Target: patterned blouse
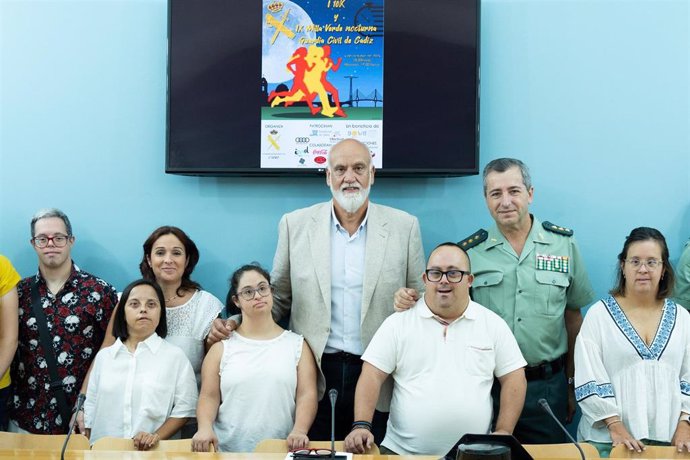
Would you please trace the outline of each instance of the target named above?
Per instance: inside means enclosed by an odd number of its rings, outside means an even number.
[[[611,439],[604,420],[615,415],[619,416],[634,439],[645,439],[663,442],[670,442],[678,425],[681,412],[690,413],[690,314],[669,299],[665,300],[661,317],[654,339],[649,345],[643,341],[614,297],[608,296],[592,306],[587,313],[576,342],[575,351],[575,395],[583,414],[578,429],[578,439],[610,444]]]
[[[62,420],[55,394],[50,388],[51,381],[31,303],[31,285],[37,283],[41,302],[53,343],[58,375],[62,380],[68,406],[73,407],[87,372],[103,341],[109,320],[118,300],[115,288],[101,279],[83,271],[73,264],[71,274],[57,295],[49,291],[40,271],[34,276],[23,279],[17,286],[19,295],[19,344],[13,367],[14,398],[10,405],[10,419],[15,421],[24,430],[38,434],[65,434],[70,420]]]

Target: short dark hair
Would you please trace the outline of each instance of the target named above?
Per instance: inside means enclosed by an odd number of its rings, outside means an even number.
[[[517,167],[521,173],[523,183],[528,191],[532,188],[531,175],[530,177],[529,169],[525,163],[518,159],[512,158],[499,158],[489,162],[485,167],[483,171],[483,186],[484,194],[486,197],[487,187],[486,179],[489,173],[494,172],[502,173],[513,167]]]
[[[160,310],[160,320],[155,332],[164,339],[167,335],[167,325],[165,299],[162,290],[158,284],[154,281],[146,279],[139,279],[132,282],[125,288],[117,305],[113,322],[113,335],[118,338],[123,342],[129,337],[125,312],[125,306],[131,293],[132,289],[138,286],[145,285],[152,287],[155,290],[161,306]]]
[[[265,278],[270,285],[271,281],[270,274],[257,262],[251,262],[250,264],[246,264],[237,269],[231,276],[229,280],[229,290],[226,297],[226,308],[229,316],[241,314],[241,310],[234,303],[233,299],[237,294],[240,280],[243,274],[247,272],[253,271],[258,273]]]
[[[463,249],[460,245],[455,242],[449,242],[444,242],[439,244],[431,251],[430,256],[438,249],[445,246],[453,247],[459,249],[465,256],[467,260],[468,264],[468,271],[472,272],[471,271],[471,261],[469,256],[465,249]]]
[[[171,234],[178,238],[184,247],[188,261],[183,273],[180,287],[177,289],[176,294],[182,296],[185,290],[192,291],[197,290],[201,290],[201,285],[190,278],[193,271],[199,260],[199,252],[197,247],[193,240],[183,231],[179,228],[174,226],[161,226],[152,232],[143,244],[143,256],[139,266],[143,278],[149,280],[156,281],[154,273],[147,260],[151,255],[153,244],[161,237],[165,235]]]
[[[618,257],[616,286],[610,292],[611,295],[625,295],[625,291],[626,283],[622,268],[625,262],[629,248],[634,243],[644,241],[655,241],[660,245],[662,257],[662,268],[665,270],[659,283],[656,299],[663,299],[672,296],[675,279],[675,274],[672,266],[669,260],[669,250],[665,239],[663,235],[659,230],[648,227],[637,227],[627,236],[622,250]]]
[[[47,209],[42,209],[36,212],[32,218],[30,225],[31,231],[31,238],[35,237],[35,225],[37,221],[42,219],[49,218],[60,218],[64,223],[68,238],[73,236],[71,223],[68,217],[65,213],[60,210],[56,208],[45,208]]]

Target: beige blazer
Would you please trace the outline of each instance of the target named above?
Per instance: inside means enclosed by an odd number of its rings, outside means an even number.
[[[280,221],[278,244],[273,264],[272,283],[275,288],[273,314],[278,321],[290,311],[290,329],[304,336],[314,353],[319,371],[318,391],[320,400],[325,391],[325,381],[321,372],[321,358],[330,332],[331,312],[331,201],[294,211],[284,215]],[[419,225],[417,218],[400,210],[370,203],[367,221],[364,280],[362,294],[361,333],[362,345],[365,350],[376,330],[393,311],[393,296],[397,289],[407,286],[421,291],[423,287],[422,274],[425,268],[425,262]],[[389,381],[382,389],[377,409],[388,411],[392,386]]]

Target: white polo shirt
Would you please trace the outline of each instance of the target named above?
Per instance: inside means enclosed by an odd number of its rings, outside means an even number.
[[[395,381],[386,436],[381,445],[401,455],[445,455],[461,436],[467,433],[489,433],[492,412],[491,390],[494,376],[500,377],[526,365],[515,339],[504,320],[481,305],[471,301],[463,315],[448,325],[444,325],[430,310],[422,297],[411,310],[392,315],[386,319],[374,336],[361,359],[391,375]]]

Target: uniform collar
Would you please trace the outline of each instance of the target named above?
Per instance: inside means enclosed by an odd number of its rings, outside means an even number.
[[[554,238],[552,233],[545,230],[541,222],[536,217],[532,216],[533,222],[532,227],[528,236],[528,240],[530,240],[535,243],[546,244],[550,244],[554,242]]]
[[[533,241],[534,243],[545,244],[551,244],[553,241],[553,236],[543,228],[542,222],[532,214],[530,214],[532,221],[532,225],[529,233],[527,237],[527,241]],[[504,243],[509,244],[504,235],[503,235],[495,224],[488,232],[488,236],[486,242],[487,249]]]

